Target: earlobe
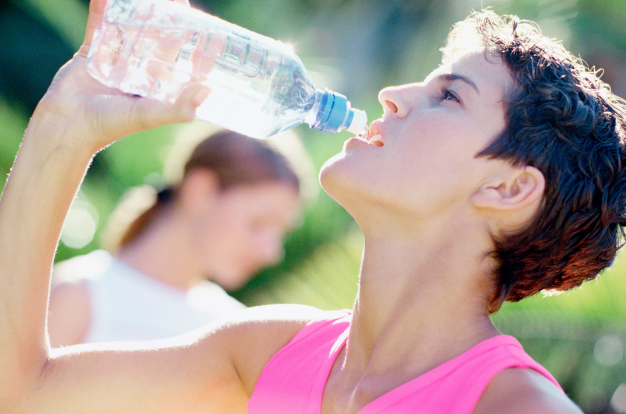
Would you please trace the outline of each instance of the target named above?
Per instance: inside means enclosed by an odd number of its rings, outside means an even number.
[[[530,166],[523,167],[513,167],[505,177],[497,176],[483,183],[476,193],[472,197],[472,201],[475,206],[481,208],[489,208],[499,210],[510,210],[523,209],[542,199],[545,187],[545,178],[541,172],[537,168]]]

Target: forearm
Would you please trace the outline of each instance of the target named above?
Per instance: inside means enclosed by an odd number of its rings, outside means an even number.
[[[50,273],[56,247],[65,216],[92,156],[92,151],[86,148],[80,148],[79,140],[72,141],[71,123],[52,113],[38,109],[30,123],[0,201],[0,337],[0,391],[8,393],[7,398],[16,396],[38,377],[47,360],[46,315]]]

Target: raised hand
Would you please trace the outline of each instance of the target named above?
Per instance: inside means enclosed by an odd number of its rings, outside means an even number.
[[[91,151],[96,151],[116,140],[132,133],[170,123],[185,122],[193,119],[197,108],[208,95],[209,89],[199,83],[188,87],[174,103],[167,103],[145,98],[138,98],[104,86],[89,75],[86,66],[87,53],[95,32],[99,26],[104,14],[106,0],[92,0],[83,45],[71,60],[59,70],[37,108],[36,114],[42,112],[54,114],[55,128],[67,129],[67,139],[76,140],[68,144],[86,145]],[[181,0],[177,2],[188,4],[185,0]]]

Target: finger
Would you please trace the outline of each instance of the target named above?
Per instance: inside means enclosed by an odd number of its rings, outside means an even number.
[[[211,89],[207,86],[200,83],[195,83],[185,88],[176,100],[175,105],[179,109],[181,116],[186,117],[191,121],[195,116],[197,108],[207,99],[211,92]]]
[[[216,56],[220,55],[226,42],[225,36],[214,34],[212,35],[203,35],[201,40],[194,50],[190,58],[192,63],[193,73],[194,80],[201,81],[206,80],[207,76],[212,69],[216,60]]]
[[[89,6],[89,13],[86,28],[83,44],[83,46],[87,46],[80,49],[87,49],[91,44],[95,31],[100,27],[104,14],[106,7],[107,0],[91,0]]]
[[[173,104],[169,104],[152,99],[141,98],[136,101],[136,111],[139,120],[138,124],[145,128],[152,128],[166,124],[188,122],[195,118],[196,110],[206,99],[210,93],[210,88],[200,84],[195,84],[188,87],[184,90]]]

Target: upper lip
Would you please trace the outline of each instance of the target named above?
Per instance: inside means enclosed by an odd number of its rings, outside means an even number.
[[[371,138],[377,135],[381,136],[380,137],[380,142],[381,140],[384,144],[384,137],[380,123],[380,120],[375,120],[370,124],[369,129],[369,138],[371,141]]]

